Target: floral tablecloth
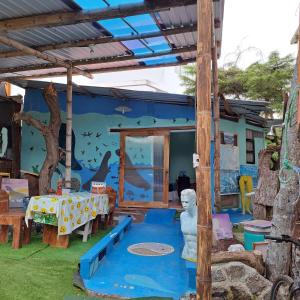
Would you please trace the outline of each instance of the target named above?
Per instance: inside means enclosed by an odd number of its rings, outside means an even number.
[[[25,218],[26,223],[28,223],[28,219],[34,219],[43,223],[49,224],[53,223],[53,217],[57,217],[58,235],[64,235],[69,234],[76,229],[94,218],[99,214],[107,214],[109,207],[109,199],[107,194],[93,194],[85,192],[81,192],[79,193],[72,193],[68,195],[56,196],[58,195],[52,195],[36,196],[31,198],[28,205]],[[46,223],[48,219],[50,223]]]

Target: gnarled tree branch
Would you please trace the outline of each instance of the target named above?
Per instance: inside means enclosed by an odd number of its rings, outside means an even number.
[[[46,156],[42,167],[40,171],[39,186],[39,191],[40,195],[47,194],[51,186],[51,182],[52,176],[58,164],[60,155],[59,146],[59,131],[61,123],[60,109],[57,94],[53,84],[51,84],[44,88],[43,95],[46,103],[50,112],[50,117],[49,126],[45,125],[40,121],[34,118],[28,114],[23,112],[19,113],[14,116],[14,121],[23,120],[26,124],[31,125],[38,129],[44,137],[46,146]]]

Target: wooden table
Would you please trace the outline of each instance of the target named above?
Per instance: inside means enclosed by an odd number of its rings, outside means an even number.
[[[22,210],[16,209],[11,209],[8,211],[0,214],[0,223],[1,227],[0,234],[0,243],[8,243],[8,231],[9,225],[13,226],[13,235],[12,248],[17,249],[22,247],[22,243],[26,244],[30,243],[31,235],[32,221],[28,222],[28,228],[25,222],[25,214]]]
[[[80,192],[61,196],[53,195],[36,196],[31,198],[26,213],[26,221],[33,218],[35,222],[44,223],[43,242],[55,247],[67,248],[69,244],[69,235],[74,231],[80,227],[95,219],[98,214],[108,214],[109,202],[108,195],[100,195],[84,192]],[[55,222],[49,220],[55,218]],[[38,214],[38,220],[36,217]]]

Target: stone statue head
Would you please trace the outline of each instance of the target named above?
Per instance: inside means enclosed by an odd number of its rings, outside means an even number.
[[[191,211],[195,210],[196,206],[196,194],[195,190],[191,189],[186,189],[181,192],[181,200],[182,206],[185,211]]]

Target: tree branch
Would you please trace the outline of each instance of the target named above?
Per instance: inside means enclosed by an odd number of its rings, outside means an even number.
[[[25,122],[26,124],[31,125],[40,131],[44,135],[48,132],[49,128],[40,121],[36,119],[35,119],[30,115],[26,113],[22,112],[14,114],[13,119],[16,122],[21,120]]]
[[[58,131],[54,133],[57,137],[58,135],[61,122],[60,115],[60,108],[59,106],[57,93],[55,89],[54,84],[51,83],[44,89],[43,94],[46,103],[50,112],[50,117],[49,126],[50,130],[56,129],[54,130]]]

